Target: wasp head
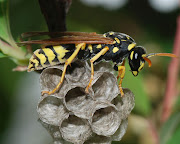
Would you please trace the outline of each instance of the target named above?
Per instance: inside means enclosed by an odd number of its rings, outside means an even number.
[[[148,62],[149,67],[151,67],[152,63],[151,65],[151,60],[148,58],[155,56],[161,56],[174,57],[178,57],[174,54],[170,53],[151,53],[147,55],[146,56],[146,51],[143,47],[139,46],[135,46],[131,51],[128,58],[129,60],[129,64],[133,75],[136,76],[137,76],[139,72],[143,69],[145,61]]]
[[[128,58],[130,67],[133,75],[136,76],[137,76],[139,72],[143,69],[145,61],[144,57],[142,56],[146,55],[146,52],[144,48],[140,46],[137,46],[132,49]]]

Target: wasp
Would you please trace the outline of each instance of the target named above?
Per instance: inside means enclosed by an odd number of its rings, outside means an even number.
[[[127,58],[129,62],[130,70],[134,76],[137,76],[138,74],[143,68],[146,61],[150,68],[151,64],[151,60],[148,58],[155,56],[159,56],[176,57],[176,54],[166,53],[154,53],[146,54],[145,48],[141,46],[137,46],[133,38],[126,34],[122,33],[114,32],[111,31],[104,34],[89,33],[83,32],[32,32],[24,33],[22,37],[30,37],[40,35],[46,35],[53,36],[53,38],[40,40],[35,40],[23,41],[18,44],[22,45],[41,44],[42,49],[37,49],[33,54],[29,61],[29,64],[27,70],[28,72],[36,70],[40,70],[48,67],[64,63],[64,67],[60,81],[56,87],[51,91],[42,91],[42,95],[47,94],[49,95],[54,93],[59,89],[63,82],[67,68],[73,61],[76,58],[83,61],[90,60],[91,68],[91,76],[88,84],[85,90],[88,94],[88,90],[91,86],[93,80],[94,74],[94,63],[98,62],[102,60],[108,61],[112,61],[114,64],[114,70],[118,71],[117,79],[121,78],[118,85],[122,97],[124,95],[122,87],[122,82],[125,75],[125,59]]]

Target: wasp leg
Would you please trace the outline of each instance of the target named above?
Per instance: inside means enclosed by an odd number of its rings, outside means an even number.
[[[55,93],[60,87],[63,82],[65,75],[67,67],[67,66],[71,64],[71,63],[77,55],[80,50],[81,49],[85,47],[87,45],[85,43],[81,43],[76,45],[76,49],[70,57],[66,60],[63,71],[60,81],[56,87],[57,88],[55,88],[51,91],[42,91],[41,95],[48,94],[49,95]]]
[[[122,82],[125,75],[125,65],[124,67],[125,63],[125,59],[120,67],[119,65],[118,68],[118,74],[117,79],[121,78],[120,79],[118,87],[119,85],[120,94],[121,92],[121,97],[125,96],[124,95],[124,93],[122,87]]]
[[[90,61],[91,65],[91,76],[88,86],[87,86],[85,91],[86,91],[87,94],[88,92],[88,90],[91,86],[92,80],[93,82],[94,72],[94,66],[93,65],[94,61],[95,61],[101,56],[105,54],[109,49],[109,47],[106,47],[104,48],[92,58],[91,59]]]

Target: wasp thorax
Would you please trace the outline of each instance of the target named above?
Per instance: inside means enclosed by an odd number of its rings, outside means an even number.
[[[134,47],[131,51],[128,58],[129,60],[129,64],[133,75],[136,76],[138,75],[139,71],[141,71],[144,66],[144,63],[145,61],[142,56],[145,54],[146,54],[146,52],[144,48],[140,46],[136,46],[138,47]]]

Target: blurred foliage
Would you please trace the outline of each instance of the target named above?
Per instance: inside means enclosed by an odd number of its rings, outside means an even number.
[[[20,36],[20,34],[26,31],[41,30],[43,26],[44,30],[46,26],[40,13],[40,10],[38,5],[38,1],[34,0],[30,1],[16,0],[9,0],[11,1],[5,0],[0,0],[0,76],[1,74],[0,83],[1,94],[0,107],[0,143],[6,131],[12,122],[12,118],[16,108],[16,101],[15,92],[17,87],[17,83],[20,78],[21,77],[26,73],[24,72],[12,72],[12,69],[16,67],[18,63],[19,64],[25,64],[27,65],[30,55],[26,55],[26,49],[24,48],[20,48],[16,46],[14,39],[18,40]],[[36,21],[40,21],[37,25]],[[9,51],[3,51],[5,50],[3,49],[7,50]],[[21,55],[22,57],[24,59],[21,59]],[[33,6],[33,10],[32,12],[32,8]],[[30,13],[28,12],[31,11]]]
[[[0,14],[0,21],[1,21],[0,25],[1,29],[0,33],[1,37],[2,38],[8,42],[11,42],[10,32],[9,23],[9,15],[8,15],[9,13],[8,4],[6,0],[1,0],[0,2],[1,6],[0,4],[1,7],[0,12],[1,16]]]
[[[0,86],[1,92],[0,97],[1,95],[0,106],[0,144],[1,142],[2,137],[3,139],[3,135],[5,131],[9,126],[10,123],[11,125],[13,113],[15,112],[16,105],[15,100],[16,102],[16,97],[13,96],[15,96],[14,93],[16,90],[16,85],[20,77],[24,75],[24,73],[14,72],[12,72],[12,70],[16,65],[10,60],[6,58],[2,58],[1,60],[0,58],[0,65],[1,67],[0,72],[1,78]]]
[[[6,56],[10,58],[16,63],[20,65],[22,65],[27,64],[29,56],[30,55],[26,55],[25,49],[23,50],[19,47],[16,44],[16,43],[13,38],[11,33],[9,19],[9,5],[8,1],[4,0],[2,0],[0,3],[0,8],[1,6],[0,13],[0,25],[1,29],[0,34],[0,50],[1,58]]]
[[[150,114],[151,110],[151,104],[147,94],[146,95],[145,89],[143,83],[143,75],[139,74],[138,77],[134,77],[130,71],[129,73],[130,67],[129,69],[128,64],[126,64],[127,73],[126,73],[123,84],[123,87],[127,87],[134,93],[136,98],[134,111],[135,111],[139,114],[143,115],[144,116],[148,116]],[[139,90],[140,89],[142,90]]]
[[[163,144],[177,144],[178,140],[179,142],[180,136],[180,112],[176,112],[178,113],[173,114],[162,127],[160,133],[160,141],[161,139],[160,143]]]
[[[129,0],[129,3],[124,7],[120,9],[112,11],[109,11],[101,7],[89,7],[82,4],[79,0],[74,0],[67,16],[67,27],[69,31],[81,31],[103,33],[109,31],[117,31],[126,33],[134,38],[138,44],[147,46],[147,50],[151,52],[171,52],[172,48],[176,24],[177,11],[170,13],[163,14],[155,11],[149,6],[148,1],[140,0],[139,1]],[[14,111],[15,104],[14,102],[16,98],[14,93],[18,79],[26,73],[12,72],[12,69],[18,65],[27,65],[30,55],[26,55],[26,49],[23,47],[17,47],[15,42],[18,41],[21,33],[29,31],[46,31],[47,29],[45,22],[40,10],[37,0],[26,1],[24,0],[0,0],[0,64],[1,68],[0,72],[1,78],[0,84],[1,90],[0,113],[0,144],[4,133],[10,125],[12,115]],[[148,95],[145,89],[146,85],[144,81],[149,74],[156,75],[161,80],[165,81],[167,72],[166,70],[170,59],[162,58],[157,62],[161,65],[154,64],[150,70],[146,65],[145,69],[135,78],[128,70],[130,69],[126,62],[126,73],[123,84],[123,87],[130,88],[136,97],[136,105],[133,113],[145,118],[149,118],[155,115],[154,111],[158,110],[161,105],[163,94],[159,95],[155,102],[152,101],[152,97]],[[161,143],[174,144],[180,139],[179,116],[178,110],[180,110],[180,99],[174,108],[174,113],[165,124],[161,128],[160,120],[155,119],[154,123],[157,123],[157,130],[160,126],[160,139]],[[133,143],[139,143],[139,140],[136,135],[131,136]],[[126,135],[122,142],[126,144]],[[157,112],[156,118],[160,117]],[[113,142],[117,144],[121,142]]]

